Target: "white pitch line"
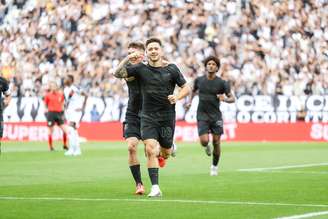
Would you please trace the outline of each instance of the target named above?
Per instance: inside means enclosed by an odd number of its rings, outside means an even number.
[[[245,172],[253,172],[270,173],[276,173],[293,174],[306,174],[323,175],[327,175],[328,173],[328,171],[319,171],[321,172],[317,171],[286,171],[280,170],[282,171],[276,170],[267,170],[265,171],[242,171]]]
[[[175,203],[198,204],[203,204],[226,205],[249,205],[272,206],[282,206],[305,207],[317,207],[328,208],[328,204],[308,204],[286,203],[278,203],[262,202],[258,202],[226,201],[204,200],[200,200],[166,199],[159,198],[153,199],[150,198],[146,199],[135,199],[103,198],[85,198],[63,197],[26,197],[4,196],[0,196],[0,200],[30,200],[53,201],[75,201],[98,202],[123,202],[121,201],[128,202],[166,202]]]
[[[307,164],[297,165],[281,166],[276,167],[260,168],[255,168],[243,169],[239,169],[239,171],[260,171],[273,170],[277,170],[288,169],[297,168],[310,167],[323,166],[327,166],[328,164],[328,163],[315,163],[311,164]]]
[[[308,218],[316,216],[327,215],[328,215],[328,211],[323,211],[321,212],[317,212],[309,213],[300,215],[296,215],[284,217],[275,218],[278,219],[297,219]]]

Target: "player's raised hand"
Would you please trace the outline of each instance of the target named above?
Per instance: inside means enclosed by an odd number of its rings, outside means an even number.
[[[137,51],[134,52],[128,55],[128,59],[130,60],[134,60],[143,58],[143,54],[141,52]]]
[[[170,103],[171,104],[175,104],[176,103],[178,99],[176,95],[170,95],[169,94],[168,99]]]

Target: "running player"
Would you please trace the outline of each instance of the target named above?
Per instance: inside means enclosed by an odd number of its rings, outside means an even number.
[[[159,154],[161,158],[167,159],[170,155],[172,151],[173,138],[175,126],[175,103],[189,94],[190,90],[183,76],[175,64],[163,65],[163,52],[161,41],[157,38],[151,38],[146,41],[146,48],[148,64],[140,63],[136,65],[125,66],[131,58],[138,58],[143,55],[137,51],[129,55],[120,63],[115,72],[116,77],[124,78],[134,76],[140,83],[143,99],[141,119],[141,136],[144,141],[146,149],[148,173],[152,184],[151,192],[147,195],[150,197],[157,197],[162,195],[158,181],[158,170],[159,164],[157,147],[160,145],[160,150]],[[172,94],[176,85],[182,88],[178,94]]]
[[[141,195],[145,192],[141,177],[140,164],[137,153],[139,140],[141,139],[140,126],[140,116],[142,104],[142,98],[140,88],[139,81],[133,77],[125,78],[128,88],[129,99],[125,117],[124,126],[124,137],[128,145],[128,162],[131,172],[136,184],[136,190],[135,194]],[[139,42],[133,42],[128,45],[128,53],[129,55],[137,51],[144,55],[145,49],[144,44]],[[129,64],[135,65],[143,61],[143,55],[137,58],[133,58],[129,59]]]
[[[219,70],[220,66],[220,60],[214,56],[210,56],[205,59],[204,63],[206,70],[206,75],[195,78],[193,89],[192,96],[188,105],[187,104],[187,108],[189,108],[192,100],[198,90],[199,96],[199,102],[197,110],[197,120],[198,132],[201,145],[203,146],[207,155],[211,157],[212,149],[209,144],[209,133],[213,134],[212,135],[213,145],[213,153],[212,164],[210,170],[210,175],[212,176],[217,175],[218,171],[218,165],[221,153],[220,140],[221,136],[223,133],[223,124],[222,115],[220,109],[220,101],[224,102],[231,103],[235,102],[235,98],[231,91],[229,83],[216,75]]]

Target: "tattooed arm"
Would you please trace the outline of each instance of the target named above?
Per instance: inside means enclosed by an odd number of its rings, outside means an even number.
[[[130,59],[136,59],[141,58],[139,57],[143,55],[141,53],[136,51],[135,53],[130,54],[121,61],[118,66],[114,72],[114,76],[118,78],[126,78],[128,77],[128,73],[126,67],[126,66]]]
[[[128,75],[126,67],[126,63],[127,64],[129,60],[128,56],[126,57],[121,61],[117,67],[114,72],[114,76],[118,78],[126,78]]]

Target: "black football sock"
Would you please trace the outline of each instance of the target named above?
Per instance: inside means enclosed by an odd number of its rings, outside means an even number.
[[[148,171],[152,186],[153,185],[158,185],[158,181],[159,175],[158,173],[159,169],[157,168],[148,168]]]
[[[217,166],[219,161],[219,155],[217,155],[214,153],[213,152],[213,157],[212,164],[215,166]]]
[[[140,164],[136,165],[134,165],[130,166],[130,169],[134,179],[136,183],[136,184],[141,183],[142,185],[141,175],[140,168]]]

